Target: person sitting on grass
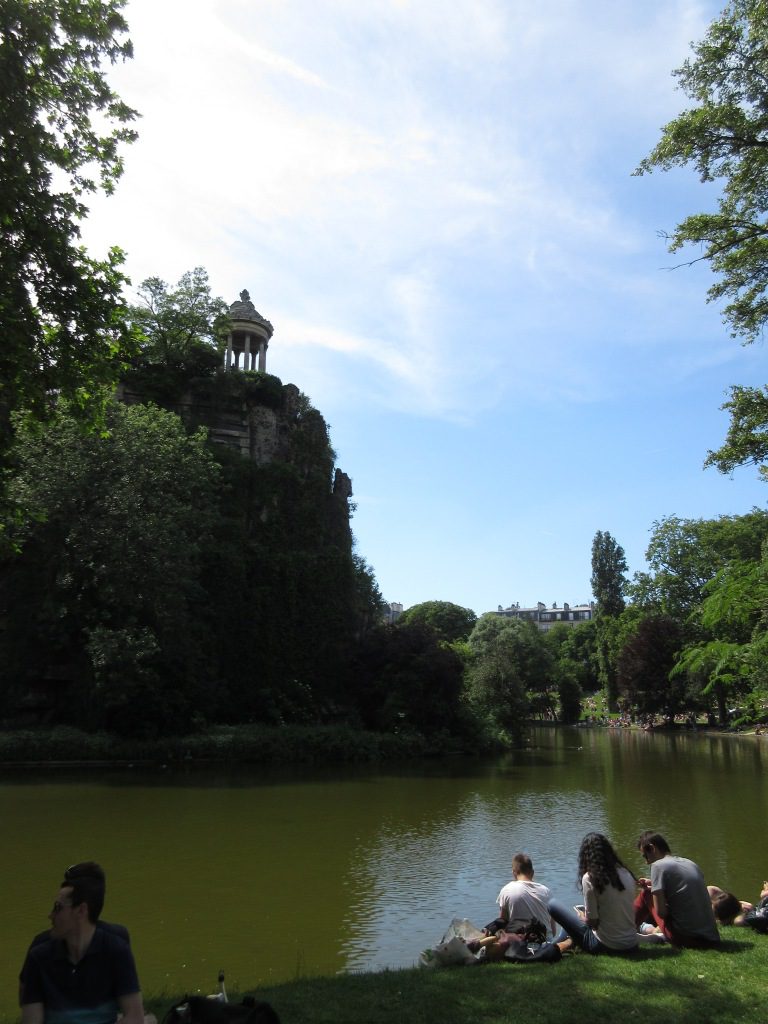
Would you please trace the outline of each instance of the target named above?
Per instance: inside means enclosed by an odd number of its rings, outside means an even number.
[[[635,878],[620,860],[610,842],[603,834],[593,832],[585,835],[580,847],[578,861],[578,874],[584,900],[584,915],[555,900],[550,901],[548,907],[552,918],[563,926],[564,933],[557,943],[563,953],[574,945],[591,954],[632,955],[638,952],[638,939],[634,916],[634,900]]]
[[[85,1020],[97,1024],[114,1024],[120,1011],[124,1024],[144,1024],[143,1004],[133,956],[128,942],[113,932],[97,927],[104,900],[105,888],[103,870],[92,872],[72,877],[59,888],[49,916],[52,925],[48,938],[31,946],[27,953],[20,977],[21,1024],[82,1024]]]
[[[513,879],[502,888],[498,896],[499,918],[483,930],[488,934],[502,929],[508,932],[522,934],[530,931],[532,926],[538,926],[543,936],[551,936],[553,932],[553,923],[546,906],[551,897],[551,891],[544,885],[534,881],[534,868],[530,856],[524,853],[516,853],[512,860],[512,869]]]
[[[672,855],[666,839],[659,832],[643,831],[636,845],[651,868],[651,877],[638,879],[640,891],[635,901],[635,920],[639,929],[644,923],[652,923],[660,928],[665,938],[675,946],[704,949],[719,946],[720,938],[710,899],[700,868],[693,861]]]
[[[484,946],[486,950],[486,959],[494,960],[503,958],[509,946],[524,941],[546,942],[553,936],[554,924],[546,907],[552,892],[543,884],[533,881],[534,869],[530,856],[524,853],[516,853],[512,860],[513,880],[502,888],[497,899],[500,916],[482,929],[485,938],[471,940],[467,944],[470,951],[475,952]]]

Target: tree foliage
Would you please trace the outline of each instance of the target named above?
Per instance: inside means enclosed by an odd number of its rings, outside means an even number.
[[[179,419],[154,407],[110,405],[107,434],[84,433],[68,412],[58,413],[48,430],[22,429],[15,449],[18,467],[9,494],[23,514],[16,532],[21,554],[7,563],[0,574],[0,604],[7,626],[2,639],[5,686],[17,686],[29,678],[50,676],[52,667],[65,668],[74,685],[66,703],[73,720],[127,734],[187,728],[196,714],[216,699],[204,690],[206,667],[202,572],[216,510],[218,472],[201,432],[188,437]]]
[[[624,608],[624,594],[627,583],[625,574],[628,568],[624,551],[608,531],[597,531],[593,539],[591,563],[592,567],[591,584],[597,607],[598,616],[608,617],[620,615]]]
[[[683,704],[683,682],[679,678],[673,683],[670,677],[682,644],[682,631],[679,621],[668,615],[656,614],[641,618],[632,633],[623,646],[617,660],[617,674],[619,691],[632,707],[642,714],[664,713],[670,722]]]
[[[198,267],[184,273],[173,289],[158,277],[151,277],[144,280],[138,288],[139,303],[130,307],[129,317],[140,333],[141,356],[143,360],[165,366],[195,366],[207,355],[214,365],[219,364],[223,330],[227,322],[227,306],[223,299],[211,295],[208,275],[204,268]]]
[[[0,322],[3,344],[0,353],[0,456],[12,440],[12,413],[23,406],[39,417],[47,415],[57,394],[68,396],[72,413],[93,419],[103,407],[101,384],[113,384],[131,344],[120,293],[125,279],[119,271],[122,254],[114,248],[103,261],[92,259],[79,244],[79,223],[87,213],[85,197],[99,188],[110,194],[123,169],[119,145],[134,140],[135,132],[126,126],[137,114],[110,89],[103,66],[133,56],[121,11],[125,0],[3,0],[0,9]]]
[[[690,519],[669,516],[655,523],[645,556],[651,572],[636,574],[631,589],[635,600],[644,607],[652,607],[683,620],[703,602],[705,585],[725,566],[734,561],[759,559],[762,545],[768,534],[768,513],[756,509],[743,516],[722,516],[712,520]]]
[[[729,474],[739,467],[747,465],[756,465],[763,480],[768,482],[768,405],[768,388],[756,388],[734,385],[730,390],[730,399],[720,407],[728,412],[731,420],[724,444],[715,451],[710,451],[704,466],[714,466],[724,474]]]
[[[382,626],[368,634],[360,646],[355,661],[354,671],[357,699],[363,723],[369,728],[392,731],[415,730],[428,734],[444,730],[460,731],[462,724],[463,659],[440,641],[432,628],[421,622],[412,622],[393,626]]]
[[[625,607],[624,594],[627,586],[626,573],[628,568],[624,551],[608,531],[597,531],[592,544],[592,571],[591,582],[593,594],[596,600],[597,628],[597,654],[600,680],[606,692],[609,707],[613,712],[617,705],[617,688],[614,644],[615,624]]]
[[[541,692],[546,689],[551,661],[536,626],[532,623],[488,613],[480,617],[469,638],[468,644],[473,657],[468,673],[468,686],[471,703],[496,726],[515,738],[520,738],[529,709],[529,690]]]
[[[477,620],[477,616],[472,610],[447,601],[434,600],[417,604],[405,610],[398,620],[398,624],[402,624],[419,622],[431,627],[444,642],[451,643],[468,638]]]
[[[669,238],[669,251],[676,252],[691,244],[702,248],[702,254],[691,261],[706,260],[719,278],[708,292],[709,300],[728,299],[723,313],[735,336],[741,336],[747,344],[759,337],[768,318],[768,32],[768,8],[763,0],[731,0],[700,42],[693,44],[693,53],[674,74],[692,106],[664,127],[660,142],[636,170],[637,174],[679,166],[693,166],[703,182],[723,181],[717,212],[691,214],[682,221]]]

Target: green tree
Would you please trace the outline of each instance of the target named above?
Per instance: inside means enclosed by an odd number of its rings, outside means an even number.
[[[422,622],[383,626],[369,632],[360,645],[355,658],[354,674],[357,684],[357,702],[365,727],[391,731],[416,730],[427,736],[442,731],[454,732],[461,731],[464,715],[461,699],[463,684],[463,660],[458,654],[440,642],[434,631]]]
[[[763,0],[731,0],[700,42],[693,44],[693,53],[674,74],[692,106],[664,127],[660,142],[636,170],[636,174],[679,166],[693,166],[703,182],[722,180],[723,186],[716,212],[693,214],[682,220],[668,240],[673,253],[693,244],[702,251],[689,262],[707,261],[719,278],[707,293],[710,300],[729,299],[723,313],[734,334],[749,343],[759,337],[768,318],[768,150],[768,8]]]
[[[694,614],[701,627],[699,635],[684,649],[675,674],[700,681],[702,694],[715,702],[720,723],[725,726],[729,720],[727,701],[753,694],[753,698],[765,691],[765,670],[763,660],[768,629],[768,551],[754,561],[735,560],[722,567],[704,587],[704,598]],[[752,700],[754,718],[763,715],[765,710],[757,699]]]
[[[596,641],[595,622],[586,622],[574,627],[559,622],[543,635],[545,644],[551,653],[553,662],[551,680],[551,686],[557,693],[560,720],[568,723],[577,721],[580,716],[582,694],[593,691],[598,687],[595,641]]]
[[[130,307],[129,316],[141,335],[141,354],[144,361],[171,367],[186,367],[197,368],[200,363],[210,362],[215,366],[220,364],[222,334],[227,322],[227,306],[223,299],[211,295],[208,275],[204,268],[197,267],[183,275],[173,289],[158,277],[146,278],[138,288],[139,304]]]
[[[616,668],[612,642],[616,621],[625,608],[624,594],[627,586],[626,573],[628,568],[624,551],[608,531],[597,531],[592,544],[592,571],[591,582],[593,594],[596,600],[597,638],[597,648],[600,680],[605,689],[609,709],[614,712],[617,707],[617,691]]]
[[[721,408],[729,412],[730,423],[725,441],[719,449],[709,452],[704,466],[714,466],[724,474],[729,474],[739,467],[747,465],[756,465],[763,480],[768,482],[768,405],[768,388],[761,389],[741,386],[732,386],[730,398]]]
[[[692,105],[664,128],[660,142],[636,170],[636,174],[679,166],[693,166],[703,182],[722,182],[716,211],[688,215],[667,238],[671,253],[695,245],[697,252],[688,263],[706,261],[718,278],[708,291],[708,301],[726,299],[723,315],[734,337],[741,337],[746,345],[761,337],[768,319],[768,64],[768,7],[763,0],[731,0],[700,42],[693,45],[693,54],[674,74]],[[727,439],[720,449],[709,454],[705,463],[728,473],[738,466],[765,462],[768,425],[768,398],[765,390],[735,386],[723,408],[731,413]]]
[[[636,574],[631,589],[636,602],[646,608],[655,608],[683,621],[702,603],[705,585],[723,568],[734,561],[752,561],[760,559],[763,542],[768,538],[768,513],[757,509],[743,516],[722,516],[712,520],[690,519],[668,516],[655,523],[645,555],[651,572]]]
[[[591,559],[592,570],[591,581],[592,590],[596,601],[598,617],[617,617],[625,608],[624,594],[627,586],[626,573],[628,568],[624,551],[608,531],[597,531],[593,539]]]
[[[399,619],[398,624],[414,623],[419,622],[431,627],[444,642],[451,643],[468,638],[477,620],[476,614],[471,610],[450,602],[433,600],[412,606],[403,612]]]
[[[0,334],[0,459],[13,442],[12,412],[23,407],[41,419],[50,413],[57,395],[69,397],[72,413],[88,419],[98,418],[104,406],[105,392],[99,385],[113,385],[131,344],[120,293],[125,280],[119,269],[123,255],[114,248],[103,261],[93,260],[79,244],[79,222],[87,215],[85,197],[100,187],[109,194],[123,170],[119,144],[133,141],[136,133],[125,126],[137,115],[109,88],[103,66],[133,56],[121,11],[125,0],[4,0],[0,6],[0,234]]]
[[[619,691],[635,710],[643,714],[664,713],[671,725],[675,715],[683,705],[685,694],[684,682],[678,678],[671,680],[670,675],[675,665],[682,643],[682,630],[679,622],[670,616],[661,614],[644,616],[638,621],[632,634],[623,645],[617,660],[617,679]]]
[[[218,470],[207,448],[203,431],[188,437],[178,417],[154,407],[112,405],[107,410],[109,434],[84,433],[69,413],[58,413],[47,429],[21,429],[15,451],[18,468],[8,492],[19,511],[16,531],[20,554],[0,567],[0,610],[7,626],[0,637],[2,678],[6,690],[31,677],[44,677],[62,669],[70,682],[60,717],[130,735],[187,729],[195,716],[214,717],[219,702],[208,649],[207,607],[203,585],[217,503]]]
[[[539,694],[547,691],[551,673],[551,659],[539,632],[533,623],[489,613],[480,617],[469,638],[468,644],[472,653],[472,659],[468,672],[468,685],[471,703],[498,729],[502,729],[516,740],[520,739],[530,707],[529,693]]]

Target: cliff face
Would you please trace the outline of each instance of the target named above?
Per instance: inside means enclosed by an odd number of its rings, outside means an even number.
[[[204,426],[211,440],[220,450],[220,460],[229,465],[235,476],[251,479],[246,493],[234,499],[250,526],[250,534],[286,517],[288,503],[295,506],[288,518],[293,522],[300,506],[307,528],[313,519],[318,542],[327,542],[351,554],[350,503],[353,488],[349,477],[334,465],[335,454],[331,448],[326,421],[294,384],[283,384],[277,377],[259,372],[218,371],[216,375],[174,382],[172,375],[165,371],[160,374],[131,374],[118,386],[117,399],[129,405],[152,401],[179,416],[190,431]],[[251,470],[237,472],[231,460],[239,454]]]
[[[56,464],[37,473],[45,483],[46,515],[31,523],[22,554],[0,570],[0,695],[43,687],[41,701],[26,710],[54,721],[88,721],[94,727],[136,733],[188,729],[193,721],[312,721],[335,716],[351,704],[350,659],[358,634],[371,615],[352,548],[350,479],[337,468],[325,421],[298,389],[266,374],[231,371],[189,379],[173,368],[149,365],[127,376],[119,390],[115,418],[114,434],[84,436],[73,427],[71,446],[60,422],[50,428],[63,453],[72,454],[72,473]],[[47,484],[56,471],[65,503]],[[212,452],[201,438],[186,435],[206,427]],[[50,445],[40,443],[39,459],[51,459]],[[74,532],[82,541],[79,547],[66,539]]]
[[[130,377],[119,385],[117,398],[127,404],[143,403],[150,399],[179,415],[190,430],[203,425],[208,431],[211,440],[249,458],[259,466],[287,456],[290,435],[298,426],[301,414],[308,404],[294,384],[281,384],[278,378],[263,374],[245,376],[234,371],[191,381],[181,393],[158,393],[156,389],[146,387],[143,379]]]

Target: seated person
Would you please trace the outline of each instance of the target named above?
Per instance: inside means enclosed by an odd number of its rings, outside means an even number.
[[[573,910],[554,900],[549,901],[549,909],[553,917],[563,928],[563,933],[558,938],[558,944],[562,952],[574,945],[593,955],[634,955],[638,950],[638,938],[634,918],[634,877],[619,858],[607,837],[599,833],[588,833],[581,842],[578,858],[578,872],[584,898],[584,912]]]
[[[64,877],[61,887],[72,884],[74,879],[82,877],[90,877],[100,880],[105,892],[106,885],[105,874],[102,867],[94,861],[76,863],[65,870]],[[130,944],[130,937],[128,929],[124,925],[104,921],[99,918],[96,924],[96,928],[111,932]],[[51,936],[51,929],[47,929],[34,936],[30,944],[30,948],[40,943],[48,940]]]
[[[497,903],[500,912],[497,921],[492,922],[507,932],[522,934],[528,931],[535,922],[539,924],[544,935],[551,937],[553,930],[553,923],[547,908],[551,893],[545,885],[534,881],[534,868],[530,856],[524,853],[516,853],[512,860],[512,869],[513,879],[502,888],[497,898]]]
[[[635,901],[635,920],[638,927],[648,922],[658,926],[667,940],[677,946],[695,948],[710,948],[719,944],[720,939],[709,895],[700,869],[695,863],[685,858],[673,856],[665,838],[659,833],[645,831],[638,837],[638,848],[651,868],[651,878],[638,878],[640,892]]]
[[[490,957],[501,957],[511,943],[532,932],[542,941],[552,937],[554,925],[546,906],[552,894],[546,886],[533,880],[534,870],[530,856],[524,853],[516,853],[512,860],[513,879],[502,888],[497,898],[500,916],[483,929],[486,939],[478,940],[468,944],[470,949],[485,946]]]
[[[144,1024],[143,1006],[134,960],[128,943],[116,934],[98,926],[105,891],[103,871],[93,864],[91,873],[71,877],[69,882],[61,886],[49,915],[52,926],[48,937],[30,946],[20,976],[21,987],[20,998],[22,1024],[43,1024],[52,1020],[59,1024],[87,1020],[97,1024],[115,1024],[118,1012],[122,1012],[124,1024]]]

